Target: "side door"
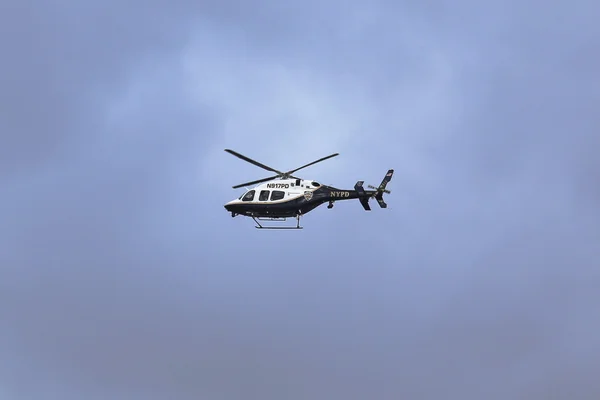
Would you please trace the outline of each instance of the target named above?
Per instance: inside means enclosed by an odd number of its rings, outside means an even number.
[[[270,201],[277,202],[281,202],[281,200],[284,200],[286,196],[286,192],[282,190],[273,190],[271,193],[270,197]]]
[[[262,203],[267,202],[269,201],[270,191],[271,190],[261,190],[259,193],[258,198],[257,200]]]

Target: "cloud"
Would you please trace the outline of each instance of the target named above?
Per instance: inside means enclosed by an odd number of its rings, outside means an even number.
[[[499,398],[598,397],[595,322],[599,227],[595,174],[594,104],[599,90],[594,86],[596,29],[587,12],[573,8],[462,4],[451,6],[340,3],[314,4],[207,2],[154,2],[139,7],[136,3],[45,7],[14,6],[4,17],[4,30],[28,34],[2,36],[8,50],[7,83],[0,100],[8,109],[2,130],[14,133],[2,139],[0,269],[0,387],[8,396],[24,398],[220,398],[258,397]],[[334,210],[318,209],[305,217],[303,232],[256,232],[247,221],[227,216],[221,205],[234,195],[229,186],[262,176],[262,171],[222,152],[227,146],[275,167],[292,168],[338,150],[342,156],[307,170],[305,176],[348,187],[360,178],[375,185],[389,167],[396,169],[387,208],[366,213],[354,202],[336,204]]]

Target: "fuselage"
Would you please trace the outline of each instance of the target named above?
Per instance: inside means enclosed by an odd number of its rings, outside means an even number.
[[[283,218],[306,214],[323,203],[341,200],[356,199],[360,197],[369,197],[373,195],[374,191],[364,191],[360,193],[355,190],[344,190],[321,184],[312,180],[294,179],[282,179],[261,184],[243,194],[237,199],[230,201],[224,206],[227,211],[231,212],[232,216],[239,215],[258,217],[266,217]]]

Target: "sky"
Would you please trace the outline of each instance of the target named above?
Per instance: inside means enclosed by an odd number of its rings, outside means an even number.
[[[0,399],[315,399],[597,399],[600,395],[600,315],[598,311],[600,276],[600,113],[600,28],[596,22],[600,6],[591,0],[569,3],[527,2],[301,1],[25,1],[7,0],[0,15],[0,383]],[[332,210],[320,206],[302,219],[303,231],[259,231],[248,218],[231,218],[222,205],[243,193],[231,186],[270,175],[222,151],[228,147],[278,169],[289,170],[337,151],[341,155],[304,170],[301,177],[349,189],[359,180],[376,186],[390,167],[396,171],[385,199],[390,207],[365,212],[357,201],[338,202]]]

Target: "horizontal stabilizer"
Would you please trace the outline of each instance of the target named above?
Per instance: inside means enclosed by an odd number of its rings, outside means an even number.
[[[361,204],[366,211],[370,211],[371,209],[369,204],[368,203],[369,197],[363,197],[364,194],[365,196],[365,191],[363,187],[363,185],[364,181],[358,181],[355,186],[355,190],[360,194],[359,200]]]

